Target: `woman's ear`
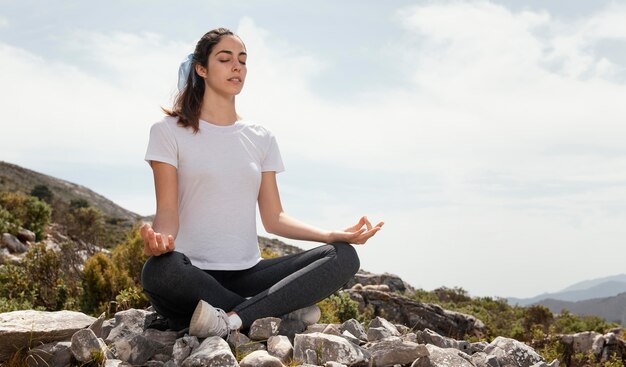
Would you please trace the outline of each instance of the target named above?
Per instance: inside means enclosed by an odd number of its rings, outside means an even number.
[[[205,78],[206,78],[207,74],[207,69],[203,66],[199,64],[196,64],[195,67],[196,72],[200,77]]]

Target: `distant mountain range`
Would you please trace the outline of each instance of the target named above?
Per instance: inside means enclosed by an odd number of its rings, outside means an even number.
[[[537,296],[529,298],[508,298],[509,304],[514,305],[527,306],[539,304],[547,307],[554,313],[559,313],[563,310],[567,310],[575,314],[582,315],[592,315],[600,317],[606,320],[626,325],[626,273],[612,276],[584,281],[576,283],[558,292],[541,294]]]

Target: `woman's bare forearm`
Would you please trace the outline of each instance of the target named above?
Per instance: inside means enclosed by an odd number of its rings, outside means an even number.
[[[312,241],[324,243],[329,243],[330,231],[323,230],[300,221],[284,213],[280,213],[276,219],[273,222],[270,228],[265,228],[271,233],[283,237],[291,239],[299,240]]]

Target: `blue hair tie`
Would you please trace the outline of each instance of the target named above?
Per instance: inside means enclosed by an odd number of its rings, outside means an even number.
[[[181,91],[183,90],[187,82],[191,69],[194,53],[188,55],[188,57],[181,63],[179,67],[178,78],[178,90]],[[195,73],[192,77],[192,87],[195,87]]]

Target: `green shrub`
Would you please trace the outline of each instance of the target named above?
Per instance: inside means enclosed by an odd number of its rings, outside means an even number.
[[[10,233],[16,235],[18,230],[21,225],[20,221],[1,205],[0,206],[0,234],[5,233]]]
[[[42,240],[46,226],[50,223],[51,209],[49,205],[35,197],[13,192],[0,192],[0,206],[4,207],[16,220],[16,224],[32,231],[35,233],[37,240]]]
[[[141,272],[147,257],[144,253],[144,243],[139,231],[139,226],[135,226],[128,234],[126,240],[115,248],[112,252],[112,259],[114,264],[120,272],[127,274],[130,278],[135,286],[140,286],[141,282]]]
[[[53,203],[52,202],[53,196],[54,196],[51,190],[45,185],[37,185],[31,190],[30,195],[36,197],[41,200],[49,204]]]
[[[358,302],[352,300],[346,292],[340,291],[336,291],[335,293],[318,303],[321,313],[320,323],[341,323],[353,318],[360,321],[364,321],[362,316],[359,312],[358,306]]]
[[[111,259],[105,254],[100,252],[90,257],[85,263],[83,275],[83,289],[82,308],[83,312],[93,314],[99,314],[103,312],[111,313],[110,304],[121,291],[134,285],[132,280],[128,274],[119,270]]]
[[[102,212],[96,208],[88,207],[77,207],[68,211],[66,218],[67,231],[70,236],[77,238],[89,243],[97,245],[101,243],[104,235],[104,220]]]

